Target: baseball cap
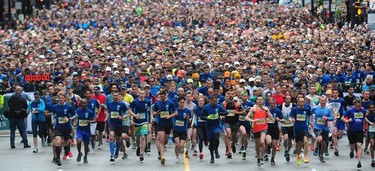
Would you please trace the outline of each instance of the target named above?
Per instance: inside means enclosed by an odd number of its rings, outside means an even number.
[[[106,67],[105,71],[112,71],[111,68],[112,67]]]
[[[166,76],[167,80],[173,79],[173,76],[169,74],[168,76],[167,74],[167,78]]]
[[[261,82],[261,78],[262,77],[258,76],[255,78],[255,82]]]
[[[250,82],[254,82],[255,80],[255,78],[251,77],[250,77],[248,81]]]
[[[237,60],[236,62],[235,60],[234,65],[240,65],[240,64]]]
[[[72,87],[73,86],[69,85],[65,88],[70,89],[72,89]]]
[[[121,87],[121,89],[125,89],[126,91],[127,87],[125,84],[122,84]]]
[[[246,83],[245,79],[240,79],[240,83]]]
[[[187,83],[193,83],[195,82],[191,79],[187,79]]]
[[[225,63],[224,66],[230,66],[230,64],[229,63]]]
[[[35,91],[34,93],[34,97],[40,97],[40,92],[39,91]]]
[[[94,92],[100,92],[101,90],[100,86],[95,86],[94,88]]]
[[[144,87],[144,88],[148,87],[146,88],[150,88],[150,85],[149,84],[145,84]]]

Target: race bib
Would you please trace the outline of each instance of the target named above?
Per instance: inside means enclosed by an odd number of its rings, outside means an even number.
[[[363,113],[359,112],[358,113],[354,113],[354,118],[359,119],[363,118]]]
[[[262,118],[258,120],[257,123],[258,124],[265,124],[266,123],[264,118]]]
[[[296,120],[299,121],[306,121],[306,115],[302,114],[297,114],[297,116]]]
[[[227,110],[228,114],[227,116],[231,117],[235,116],[234,111],[235,110]]]
[[[169,115],[169,112],[167,111],[161,111],[160,116],[160,118],[167,118],[165,117]]]
[[[119,112],[111,112],[110,116],[112,117],[110,118],[118,118],[119,116]]]
[[[267,119],[267,123],[272,124],[276,123],[275,122],[275,119],[273,117],[272,119],[268,118]]]
[[[207,119],[212,120],[219,119],[219,114],[212,114],[208,115]]]
[[[240,115],[239,117],[239,121],[245,121],[246,116],[244,115]]]
[[[176,120],[175,123],[176,126],[184,126],[185,124],[186,123],[182,120]]]
[[[58,117],[58,123],[61,124],[65,124],[66,122],[64,117]]]
[[[33,108],[32,110],[36,112],[34,113],[38,113],[40,112],[36,109],[38,108]]]
[[[325,121],[321,118],[317,118],[317,124],[322,125],[323,125],[327,122]]]
[[[81,127],[89,126],[88,125],[88,121],[86,120],[79,120],[79,124],[77,124]]]
[[[369,126],[369,127],[368,131],[371,132],[375,132],[375,126]]]
[[[146,114],[144,113],[139,113],[140,117],[139,119],[146,119]]]
[[[340,113],[336,113],[336,118],[340,118]]]

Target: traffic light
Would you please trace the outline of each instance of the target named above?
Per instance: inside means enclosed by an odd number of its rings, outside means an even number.
[[[365,16],[366,12],[366,9],[363,5],[362,7],[361,1],[357,0],[359,1],[355,1],[355,6],[354,4],[355,8],[355,12],[354,12],[356,17],[363,16]]]

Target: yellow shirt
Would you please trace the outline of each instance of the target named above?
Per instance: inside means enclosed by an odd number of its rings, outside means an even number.
[[[135,99],[131,96],[133,95],[127,94],[124,96],[123,97],[123,101],[128,103],[131,104],[134,100]]]

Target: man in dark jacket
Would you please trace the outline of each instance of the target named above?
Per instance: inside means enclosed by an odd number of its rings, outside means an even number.
[[[18,127],[20,134],[22,138],[22,142],[24,143],[24,148],[30,148],[30,146],[28,143],[26,131],[24,121],[27,116],[26,110],[27,108],[27,103],[25,98],[21,95],[23,91],[23,87],[17,87],[15,92],[10,98],[8,102],[10,114],[9,118],[11,135],[10,136],[10,140],[11,148],[14,149],[15,147],[14,140],[15,142],[15,136],[16,126]]]

